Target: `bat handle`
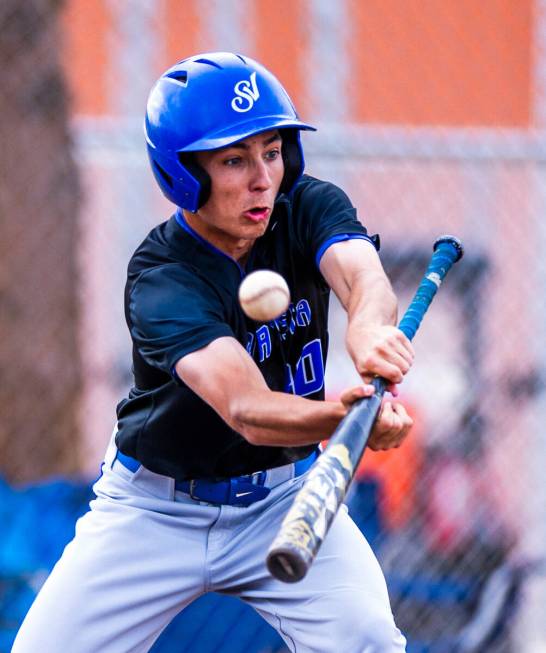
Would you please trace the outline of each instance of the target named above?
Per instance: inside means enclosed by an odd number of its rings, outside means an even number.
[[[464,252],[462,244],[458,238],[447,235],[438,238],[434,244],[434,252],[424,276],[421,281],[413,299],[400,322],[399,327],[410,340],[412,340],[420,325],[423,318],[442,282],[454,263],[462,257]]]

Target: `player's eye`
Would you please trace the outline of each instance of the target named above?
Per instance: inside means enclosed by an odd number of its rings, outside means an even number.
[[[265,158],[270,161],[274,160],[278,158],[280,154],[280,150],[279,148],[275,148],[271,150],[270,150],[266,153]]]
[[[241,157],[236,156],[238,157],[232,157],[226,158],[223,162],[223,164],[230,167],[238,165],[241,161]]]

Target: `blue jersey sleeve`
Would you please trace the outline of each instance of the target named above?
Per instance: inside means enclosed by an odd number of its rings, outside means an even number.
[[[152,269],[141,274],[132,287],[128,299],[128,320],[130,332],[135,346],[144,359],[151,365],[171,374],[178,360],[187,354],[202,348],[219,337],[235,335],[226,321],[222,303],[213,288],[191,270],[177,264],[171,264]]]
[[[317,268],[324,253],[332,243],[355,238],[367,240],[379,250],[379,236],[369,236],[367,231],[357,217],[356,209],[352,204],[345,192],[338,187],[331,183],[305,176],[298,185],[294,194],[293,207],[295,222],[295,227],[298,233],[301,248],[306,256],[315,261]]]

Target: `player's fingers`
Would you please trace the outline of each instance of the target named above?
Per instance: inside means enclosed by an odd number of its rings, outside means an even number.
[[[396,442],[395,447],[399,447],[410,431],[413,425],[413,420],[405,408],[404,405],[398,402],[393,402],[393,412],[396,414],[398,422],[398,432],[396,436]]]
[[[361,365],[357,366],[358,371],[365,382],[375,375],[385,378],[389,382],[393,384],[398,384],[402,382],[404,375],[400,368],[388,360],[379,356],[375,356],[365,360]]]
[[[396,412],[394,411],[392,402],[388,401],[385,401],[382,410],[380,424],[381,432],[385,439],[395,436],[400,427],[400,420]]]
[[[411,361],[408,362],[405,357],[398,352],[392,352],[385,358],[388,362],[398,368],[403,376],[410,370],[411,365]]]
[[[342,392],[340,399],[341,403],[348,409],[353,403],[359,399],[366,397],[372,396],[374,394],[375,390],[374,386],[369,384],[365,384],[348,389]]]
[[[400,436],[402,441],[410,431],[413,424],[413,419],[406,409],[404,405],[399,402],[395,402],[393,405],[393,411],[397,414],[400,421]]]
[[[381,355],[391,360],[391,362],[398,362],[400,358],[404,361],[403,365],[409,369],[413,363],[415,355],[414,349],[412,344],[405,334],[399,328],[394,328],[384,340],[378,343],[377,347]]]
[[[380,367],[385,364],[395,366],[404,374],[410,369],[412,360],[402,355],[401,351],[391,344],[386,342],[378,345],[367,353],[368,354],[357,361],[357,368],[362,376],[372,373],[373,374],[381,375],[382,371]]]
[[[388,392],[394,397],[396,397],[399,395],[398,386],[397,384],[392,384],[392,383],[387,385],[386,390]]]
[[[398,384],[392,383],[388,383],[385,387],[385,391],[389,393],[394,397],[396,397],[399,395]],[[364,384],[365,382],[366,391],[370,393],[369,396],[375,392],[375,388],[372,392],[373,385],[372,387],[371,382],[374,377],[365,375],[363,378]]]
[[[404,424],[409,424],[410,426],[413,424],[413,420],[407,411],[404,405],[400,402],[392,402],[392,409],[395,414],[402,420]]]
[[[373,362],[376,366],[386,364],[395,368],[399,373],[400,380],[402,380],[409,371],[411,364],[402,356],[397,351],[383,350],[379,350],[377,357]],[[396,383],[400,383],[400,381],[396,381]]]
[[[366,383],[374,376],[381,376],[393,384],[400,383],[405,375],[409,370],[413,362],[414,356],[413,346],[404,333],[395,327],[386,326],[373,333],[372,345],[359,352],[354,358],[356,369]]]
[[[399,447],[407,435],[413,423],[413,421],[405,409],[403,405],[397,402],[385,402],[383,406],[373,431],[369,443],[369,447],[373,450],[386,450]]]
[[[397,415],[393,412],[391,402],[385,401],[382,406],[372,433],[372,437],[370,439],[369,446],[374,450],[384,449],[384,447],[389,445],[392,436],[396,430]]]
[[[412,364],[415,357],[415,351],[413,346],[411,342],[407,336],[399,329],[398,330],[400,335],[398,339],[398,342],[400,346],[398,350],[400,354],[405,358],[410,365]]]

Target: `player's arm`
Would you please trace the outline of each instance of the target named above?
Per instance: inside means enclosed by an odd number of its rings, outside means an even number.
[[[336,243],[330,246],[321,258],[320,265],[321,272],[347,312],[348,322],[346,337],[346,346],[358,372],[365,382],[376,376],[382,376],[391,382],[393,392],[394,385],[400,383],[413,362],[414,351],[410,341],[395,325],[397,317],[397,300],[374,247],[366,240],[354,239]],[[372,449],[387,449],[399,446],[414,423],[401,402],[388,401],[383,404],[381,413],[368,444]]]
[[[359,374],[366,380],[376,375],[384,377],[393,384],[400,383],[413,362],[414,352],[411,342],[395,325],[397,316],[397,301],[388,278],[385,273],[376,251],[372,244],[365,240],[355,239],[332,244],[325,252],[320,262],[321,272],[347,312],[348,324],[346,335],[346,346]]]
[[[257,445],[300,446],[319,442],[329,437],[346,413],[349,405],[359,397],[371,393],[363,387],[354,388],[345,392],[339,402],[311,400],[295,395],[271,391],[259,369],[240,343],[234,337],[220,337],[205,347],[181,358],[176,365],[176,371],[179,377],[223,418],[225,422],[250,442]]]

